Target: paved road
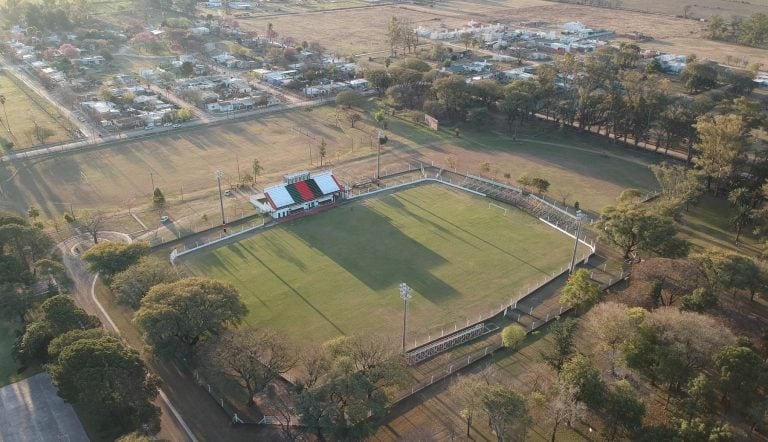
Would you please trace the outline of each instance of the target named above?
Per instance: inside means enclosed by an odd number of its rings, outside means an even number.
[[[92,242],[88,233],[72,237],[58,244],[57,248],[61,251],[64,263],[74,283],[73,297],[78,305],[89,313],[98,316],[105,329],[118,335],[120,331],[95,296],[94,289],[97,276],[89,272],[79,256]],[[162,439],[181,442],[196,441],[196,439],[189,429],[181,416],[168,399],[161,388],[159,396],[155,403],[161,408],[161,431],[158,436]],[[130,242],[130,236],[117,232],[101,232],[99,235],[100,239],[118,242]],[[5,440],[0,436],[0,441]]]
[[[41,373],[34,376],[7,386],[0,388],[0,441],[9,442],[65,441],[76,442],[89,442],[85,431],[72,406],[59,397],[48,373]]]
[[[290,104],[257,109],[252,111],[242,112],[228,116],[211,116],[209,121],[194,120],[183,124],[182,128],[162,127],[157,127],[150,131],[139,130],[101,137],[95,142],[86,140],[49,147],[28,150],[8,155],[0,156],[0,162],[18,161],[52,154],[82,149],[130,139],[147,139],[168,132],[183,133],[188,127],[221,124],[227,122],[243,121],[261,115],[280,112],[305,107],[319,105],[335,101],[333,97],[323,99],[302,101]]]

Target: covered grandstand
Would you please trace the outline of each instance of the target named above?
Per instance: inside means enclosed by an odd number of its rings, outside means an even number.
[[[341,197],[342,187],[330,170],[313,176],[308,172],[304,171],[285,176],[282,183],[271,186],[265,189],[263,194],[253,195],[250,199],[251,203],[264,212],[269,213],[274,218],[282,218],[304,210],[308,210],[320,205],[332,203]]]

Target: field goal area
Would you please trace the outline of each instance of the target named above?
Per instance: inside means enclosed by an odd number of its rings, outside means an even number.
[[[489,203],[488,207],[489,209],[503,213],[504,216],[508,215],[508,209],[499,205],[493,203]]]

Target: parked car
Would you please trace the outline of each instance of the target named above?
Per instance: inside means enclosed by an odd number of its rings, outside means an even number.
[[[171,221],[170,217],[166,215],[163,216],[162,215],[160,219],[161,223],[167,223]]]
[[[228,196],[233,196],[233,192],[230,190],[225,190],[224,193],[224,195],[230,197]]]

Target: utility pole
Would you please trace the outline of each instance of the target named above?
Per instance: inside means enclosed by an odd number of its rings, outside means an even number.
[[[378,181],[380,178],[380,155],[382,140],[384,139],[384,135],[382,131],[378,131],[377,145],[377,149],[376,170],[376,180]]]
[[[221,211],[222,225],[226,224],[224,209],[223,202],[223,196],[221,186],[221,180],[224,176],[224,172],[220,170],[215,171],[215,175],[217,179],[218,188],[220,199],[220,207]]]
[[[239,157],[236,153],[236,162],[237,170],[238,182],[238,186],[241,182],[241,178],[239,164]]]
[[[579,239],[583,214],[581,210],[577,210],[576,214],[577,222],[577,227],[573,252],[572,257],[569,274],[572,274],[575,270],[576,257]]]

